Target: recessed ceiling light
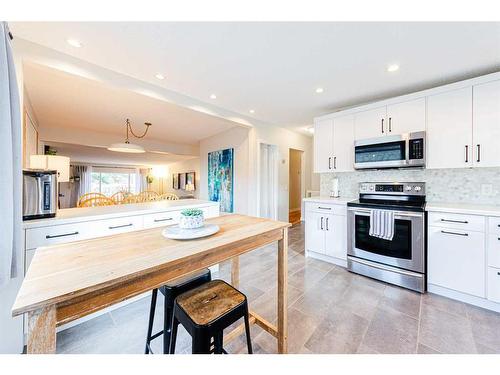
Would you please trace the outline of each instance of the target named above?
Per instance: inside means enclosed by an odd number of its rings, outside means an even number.
[[[398,70],[399,70],[399,65],[397,64],[392,64],[388,66],[387,69],[388,72],[394,72]]]
[[[324,89],[320,87],[319,87],[317,88],[316,88],[315,92],[319,94],[319,93],[323,93],[324,91]]]
[[[215,99],[218,97],[214,94],[211,94],[210,97],[211,99]]]
[[[160,75],[159,73],[155,75],[156,78],[160,80],[163,80],[165,78],[161,73]]]
[[[77,48],[81,48],[82,47],[82,43],[79,41],[75,39],[67,39],[67,43],[73,47]]]
[[[254,114],[255,112],[255,110],[251,109],[250,108],[249,113]]]

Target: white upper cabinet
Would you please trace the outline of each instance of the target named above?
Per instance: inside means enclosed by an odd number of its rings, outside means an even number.
[[[387,106],[387,133],[384,134],[397,135],[405,133],[420,131],[424,131],[426,127],[426,107],[425,98],[419,98],[419,99],[408,101]]]
[[[473,161],[475,166],[484,167],[489,167],[500,166],[500,81],[493,81],[473,87]]]
[[[333,119],[327,119],[325,120],[321,120],[315,121],[314,128],[314,172],[316,173],[333,172]]]
[[[354,115],[355,137],[356,140],[366,139],[378,137],[386,135],[388,129],[386,121],[386,106],[381,107],[357,113]]]
[[[440,94],[432,95],[427,98],[427,168],[452,168],[469,167],[473,165],[472,140],[472,87],[464,88],[445,92]]]
[[[333,119],[333,172],[340,172],[353,171],[354,169],[353,161],[354,155],[354,117],[351,115],[342,117]]]

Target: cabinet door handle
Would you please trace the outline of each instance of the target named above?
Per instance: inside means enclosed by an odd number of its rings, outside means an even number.
[[[323,217],[321,217],[321,220],[320,229],[323,230]]]
[[[336,162],[337,158],[335,155],[334,160],[334,169],[336,169]]]
[[[468,145],[465,145],[465,163],[468,163]]]
[[[333,208],[329,207],[324,207],[318,206],[318,209],[326,210],[330,210]]]
[[[127,227],[129,227],[133,225],[134,224],[131,223],[127,224],[114,226],[110,226],[108,227],[110,230],[115,229]]]
[[[331,157],[329,157],[328,160],[328,169],[331,169]]]
[[[77,235],[80,233],[78,231],[74,231],[76,232],[62,234],[54,235],[46,235],[46,239],[50,239],[63,237]]]
[[[477,144],[477,162],[480,162],[480,144]]]
[[[389,132],[392,132],[391,121],[392,123],[392,119],[390,116],[389,119]]]
[[[329,227],[328,222],[329,224],[329,218],[326,218],[326,230],[329,231]]]
[[[154,219],[155,224],[157,222],[161,222],[173,220],[173,218],[166,218],[162,219]]]
[[[460,233],[447,231],[441,230],[441,233],[446,234],[456,235],[463,236],[468,236],[468,233]]]
[[[381,128],[383,134],[384,132],[384,119],[381,119]]]
[[[464,220],[465,221],[457,220],[445,219],[441,219],[442,222],[459,223],[464,224],[468,224],[468,221]]]

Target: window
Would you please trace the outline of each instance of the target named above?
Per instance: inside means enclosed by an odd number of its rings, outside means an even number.
[[[137,191],[137,172],[135,169],[117,168],[113,168],[93,167],[91,177],[91,184],[92,192],[99,192],[105,195],[110,196],[117,192],[124,191],[134,193]]]

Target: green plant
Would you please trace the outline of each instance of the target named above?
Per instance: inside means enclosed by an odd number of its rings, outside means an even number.
[[[190,208],[192,209],[185,209],[181,211],[181,214],[184,216],[199,216],[203,215],[203,211],[200,209],[194,208]]]

